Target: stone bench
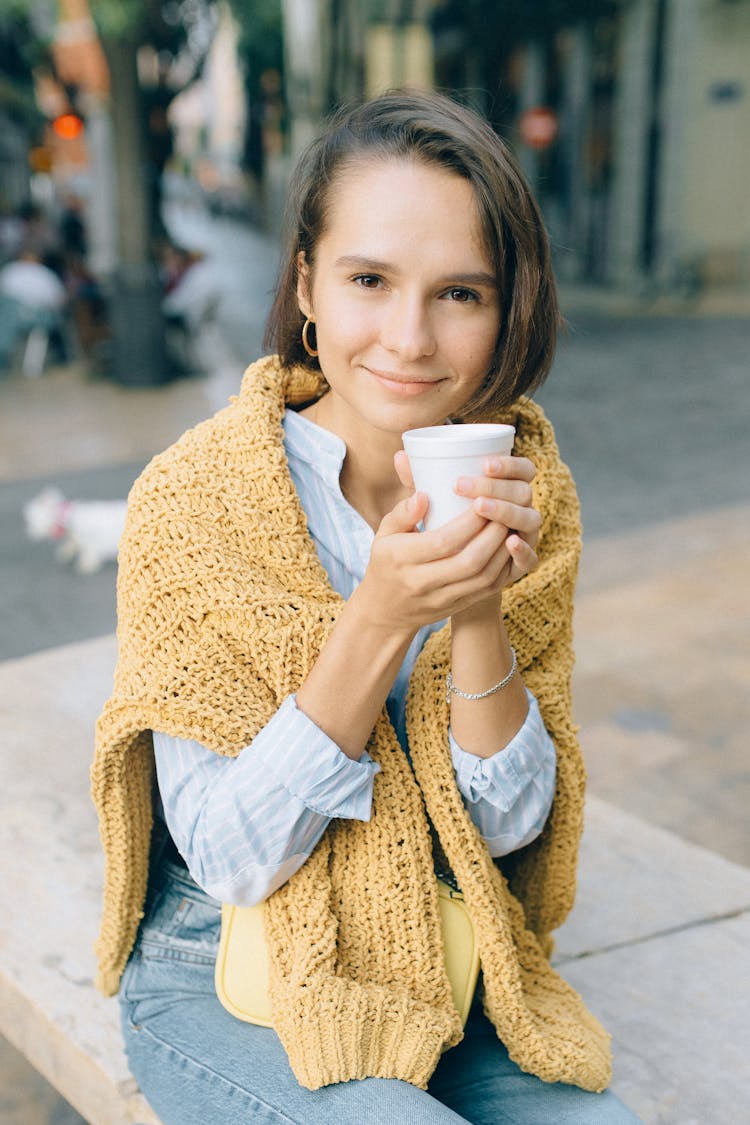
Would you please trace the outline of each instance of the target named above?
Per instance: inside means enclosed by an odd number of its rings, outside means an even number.
[[[98,835],[88,784],[94,720],[110,688],[115,656],[115,638],[106,637],[0,664],[0,704],[4,714],[0,785],[0,850],[4,865],[4,908],[0,924],[0,1031],[92,1125],[159,1125],[129,1074],[120,1039],[117,1002],[103,999],[93,988],[93,942],[99,920],[101,863]],[[559,931],[556,958],[559,967],[613,1033],[616,1060],[614,1088],[648,1123],[690,1125],[739,1120],[750,1086],[750,1069],[745,1048],[750,997],[750,872],[592,798],[588,805],[578,903],[570,921]]]

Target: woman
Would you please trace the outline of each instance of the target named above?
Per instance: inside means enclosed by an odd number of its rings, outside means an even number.
[[[134,487],[121,554],[118,595],[120,655],[112,698],[100,719],[93,782],[108,863],[98,985],[109,994],[120,988],[125,1039],[133,1072],[164,1123],[245,1121],[566,1122],[636,1121],[605,1088],[609,1077],[608,1036],[547,962],[549,934],[572,906],[584,776],[569,711],[572,592],[580,538],[575,493],[543,413],[523,395],[544,379],[552,359],[557,313],[547,242],[537,209],[506,147],[475,114],[438,95],[396,93],[339,115],[302,159],[291,194],[290,236],[269,328],[278,353],[250,367],[237,400],[154,460]],[[407,428],[480,419],[511,421],[517,429],[515,456],[488,459],[483,476],[456,482],[470,509],[438,531],[419,532],[429,501],[414,491],[400,436]],[[263,905],[274,1029],[240,1022],[220,1007],[213,984],[221,901]],[[482,976],[464,1035],[445,971],[434,872],[447,873],[463,890],[481,953]],[[155,831],[150,810],[156,757]]]

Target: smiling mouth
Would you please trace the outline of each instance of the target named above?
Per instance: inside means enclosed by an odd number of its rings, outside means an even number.
[[[437,385],[442,379],[416,379],[400,375],[380,372],[372,369],[368,369],[373,377],[385,387],[395,393],[404,396],[411,396],[420,394]]]

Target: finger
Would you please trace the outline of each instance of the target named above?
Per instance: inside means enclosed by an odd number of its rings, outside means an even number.
[[[471,508],[467,509],[437,529],[426,531],[420,536],[421,556],[422,561],[434,560],[451,558],[464,549],[488,523]]]
[[[536,469],[532,461],[525,457],[507,456],[490,456],[483,462],[483,470],[487,476],[499,479],[517,479],[524,480],[530,483],[536,475]]]
[[[473,498],[485,496],[526,507],[531,506],[533,497],[531,484],[524,480],[498,479],[484,476],[474,477],[466,477],[462,476],[456,481],[455,490],[458,495]]]
[[[413,495],[399,502],[382,520],[378,528],[378,536],[396,534],[415,531],[419,523],[423,520],[429,505],[428,497],[423,493],[414,493]]]
[[[466,608],[478,600],[497,595],[510,580],[512,561],[504,545],[493,556],[486,566],[479,572],[461,581],[455,581],[450,585],[440,589],[440,593],[445,595],[446,604],[456,607],[450,612],[454,612],[460,608]]]
[[[394,456],[394,465],[398,476],[401,483],[405,488],[414,489],[414,482],[409,460],[408,456],[404,450],[400,450]]]
[[[512,581],[536,569],[539,563],[538,557],[532,545],[517,534],[509,534],[505,545],[512,560],[513,564],[511,576]]]
[[[486,522],[479,532],[470,538],[460,550],[435,561],[430,572],[430,584],[433,589],[444,589],[448,597],[452,596],[450,591],[457,589],[461,593],[467,588],[467,584],[473,588],[479,576],[502,554],[502,558],[497,567],[498,572],[508,559],[508,555],[503,546],[508,533],[502,525]]]
[[[471,576],[453,584],[449,591],[452,600],[458,603],[472,604],[478,597],[482,598],[500,593],[503,588],[511,584],[536,568],[539,560],[533,548],[519,536],[511,533],[499,548],[487,560],[484,566]]]
[[[535,508],[521,506],[488,497],[479,497],[473,501],[472,508],[478,515],[490,521],[500,523],[520,533],[522,537],[530,541],[535,541],[541,526],[541,516]]]

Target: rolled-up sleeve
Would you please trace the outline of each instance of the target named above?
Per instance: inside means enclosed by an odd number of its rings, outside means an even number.
[[[491,855],[499,857],[525,846],[539,835],[549,814],[554,794],[556,766],[555,747],[543,723],[536,698],[527,690],[529,705],[527,715],[523,725],[508,745],[487,759],[465,752],[449,732],[451,754],[458,787],[470,816],[483,837]]]
[[[373,780],[379,769],[366,752],[354,762],[310,719],[297,708],[294,695],[289,697],[251,743],[235,758],[223,758],[196,742],[153,733],[158,783],[167,826],[195,881],[217,900],[250,906],[269,896],[306,861],[332,818],[369,820],[371,811]]]

